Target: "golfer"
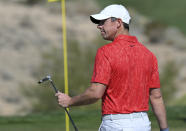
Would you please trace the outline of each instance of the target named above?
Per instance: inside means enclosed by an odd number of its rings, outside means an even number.
[[[120,5],[110,5],[103,9],[99,14],[91,15],[90,19],[93,23],[97,24],[97,28],[100,30],[102,37],[106,40],[111,41],[111,43],[105,45],[98,49],[95,59],[95,63],[92,77],[91,82],[91,86],[87,88],[85,92],[79,95],[72,97],[69,96],[60,92],[56,93],[58,100],[59,104],[63,107],[67,107],[85,105],[94,103],[100,99],[102,99],[102,122],[100,126],[99,131],[151,131],[151,123],[146,112],[149,110],[149,100],[160,127],[160,131],[169,131],[166,118],[166,112],[161,93],[160,88],[160,84],[157,59],[154,54],[150,51],[142,44],[138,41],[136,37],[129,34],[129,24],[131,18],[127,10],[124,6]]]

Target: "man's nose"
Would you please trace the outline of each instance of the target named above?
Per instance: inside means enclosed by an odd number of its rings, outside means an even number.
[[[99,23],[97,26],[98,29],[101,29],[102,27],[101,23],[100,25]]]

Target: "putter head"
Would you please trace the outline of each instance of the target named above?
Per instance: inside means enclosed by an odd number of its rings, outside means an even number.
[[[51,87],[55,92],[56,94],[58,91],[58,90],[55,86],[52,80],[50,75],[48,75],[39,81],[37,82],[40,84],[44,82],[49,80],[51,85]]]
[[[38,81],[39,85],[40,84],[44,82],[49,80],[52,81],[51,78],[50,74],[49,76],[48,74],[46,77]]]

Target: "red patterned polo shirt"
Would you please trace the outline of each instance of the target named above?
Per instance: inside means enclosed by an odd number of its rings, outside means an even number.
[[[146,48],[145,46],[138,42],[137,38],[134,36],[120,35],[115,38],[113,42],[105,45],[103,47],[99,48],[96,55],[94,69],[92,78],[91,82],[101,83],[107,86],[104,94],[102,98],[102,115],[107,114],[117,114],[137,112],[146,111],[150,108],[148,104],[149,100],[149,88],[160,88],[160,84],[158,68],[157,60],[153,53]]]

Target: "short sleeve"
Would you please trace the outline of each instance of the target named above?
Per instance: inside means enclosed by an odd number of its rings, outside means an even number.
[[[152,69],[153,67],[151,76],[150,81],[150,85],[149,83],[150,88],[160,88],[160,81],[159,77],[158,64],[157,58],[154,56],[153,57],[153,64]]]
[[[96,54],[94,67],[93,74],[91,81],[92,82],[102,83],[103,84],[108,85],[110,78],[111,67],[107,57],[104,54],[103,50],[101,48],[99,49],[98,50]]]

